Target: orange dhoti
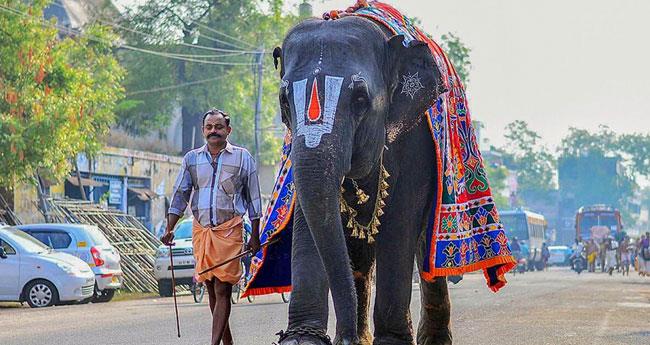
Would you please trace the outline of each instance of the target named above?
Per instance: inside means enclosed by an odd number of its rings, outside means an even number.
[[[193,221],[192,238],[194,255],[196,263],[195,268],[196,274],[217,264],[235,256],[241,253],[243,242],[243,220],[241,216],[237,216],[215,227],[204,227],[195,220]],[[198,281],[203,282],[216,277],[219,281],[235,285],[240,280],[242,273],[240,260],[234,260],[228,263],[203,274],[198,276]]]

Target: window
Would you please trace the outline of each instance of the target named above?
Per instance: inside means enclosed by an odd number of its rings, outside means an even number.
[[[29,234],[37,239],[44,244],[54,249],[65,249],[69,247],[72,241],[70,235],[64,232],[56,231],[57,232],[43,231],[30,231]]]
[[[0,240],[0,247],[4,248],[6,254],[9,255],[15,255],[16,253],[15,249],[12,247],[6,242],[1,239]]]
[[[97,227],[93,226],[88,226],[85,228],[86,232],[93,243],[93,245],[101,246],[110,245],[109,241],[101,231]]]
[[[179,223],[180,224],[176,227],[175,234],[175,238],[180,239],[187,239],[192,238],[192,222],[188,221],[186,221]]]

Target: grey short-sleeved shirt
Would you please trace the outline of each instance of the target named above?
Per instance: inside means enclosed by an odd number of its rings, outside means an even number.
[[[261,202],[259,184],[255,161],[251,155],[246,149],[232,145],[228,142],[223,151],[213,160],[206,145],[188,152],[184,157],[181,170],[175,184],[170,207],[168,212],[181,216],[191,199],[191,209],[195,218],[203,226],[214,226],[229,220],[235,216],[242,216],[247,212],[251,220],[259,219],[261,215]]]

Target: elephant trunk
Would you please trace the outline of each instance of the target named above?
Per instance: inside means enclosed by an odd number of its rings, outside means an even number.
[[[337,318],[337,327],[344,343],[356,341],[357,317],[357,302],[352,272],[342,225],[339,202],[341,181],[345,171],[349,168],[349,159],[350,153],[340,149],[346,145],[331,145],[331,143],[323,143],[317,148],[308,148],[303,145],[295,145],[292,151],[292,158],[294,166],[294,176],[298,199],[310,230],[327,275]]]

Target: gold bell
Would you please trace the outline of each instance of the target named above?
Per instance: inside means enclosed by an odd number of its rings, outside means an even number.
[[[358,200],[357,204],[362,205],[360,204],[364,204],[369,200],[369,196],[364,193],[361,189],[357,189],[356,193]]]

